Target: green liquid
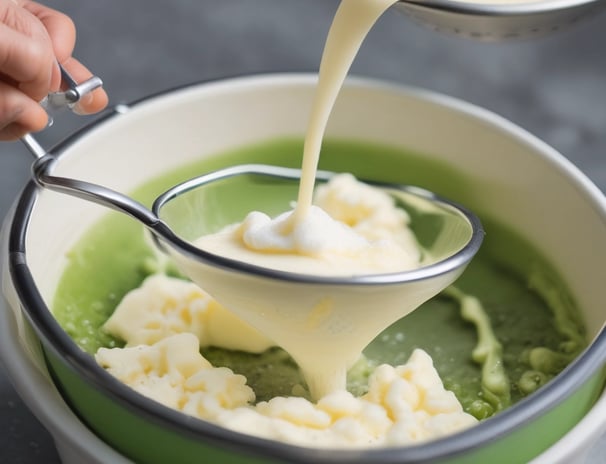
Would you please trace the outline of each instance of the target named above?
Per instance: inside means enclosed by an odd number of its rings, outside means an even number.
[[[503,366],[512,386],[504,407],[519,400],[554,376],[584,348],[586,342],[580,316],[559,278],[545,259],[537,254],[531,246],[490,218],[489,212],[475,211],[481,217],[487,235],[482,249],[456,284],[459,289],[480,299],[490,321],[492,330],[503,348]],[[140,284],[146,276],[157,270],[141,226],[133,220],[117,213],[109,213],[82,238],[69,255],[69,263],[59,283],[53,306],[56,319],[82,349],[92,354],[100,347],[121,346],[121,342],[103,331],[101,327],[126,293]],[[364,393],[366,377],[378,363],[403,364],[414,348],[422,348],[430,354],[447,388],[455,393],[467,411],[480,418],[489,416],[501,409],[490,402],[483,387],[481,366],[471,358],[477,342],[477,328],[461,316],[461,309],[454,299],[441,294],[383,332],[365,351],[366,357],[350,370],[348,389],[355,393]],[[348,171],[361,178],[418,185],[464,204],[474,193],[463,186],[473,185],[463,174],[448,166],[428,161],[424,157],[398,149],[360,142],[328,139],[323,146],[320,169]],[[281,350],[276,347],[261,355],[227,351],[210,347],[202,352],[215,365],[226,366],[246,376],[260,401],[279,395],[306,395],[297,365]],[[303,142],[293,139],[270,141],[213,157],[167,174],[146,184],[132,194],[136,198],[148,206],[157,195],[178,182],[221,167],[245,163],[260,163],[299,167]],[[536,357],[547,360],[537,369]]]

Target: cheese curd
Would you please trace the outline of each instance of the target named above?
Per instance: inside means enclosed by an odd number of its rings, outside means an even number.
[[[140,393],[167,406],[204,419],[211,420],[224,410],[238,407],[247,404],[255,399],[254,391],[246,384],[246,377],[234,374],[230,369],[213,367],[199,352],[199,342],[195,335],[186,333],[170,336],[152,345],[140,345],[123,348],[100,348],[96,354],[96,362],[106,369],[114,376]]]
[[[306,215],[295,220],[295,211],[289,211],[272,218],[258,211],[249,213],[242,223],[229,226],[217,233],[204,236],[195,241],[195,245],[215,254],[273,269],[316,275],[354,275],[397,272],[418,268],[420,264],[421,253],[415,238],[408,226],[409,218],[406,212],[396,206],[393,198],[385,192],[358,181],[350,174],[339,174],[317,189],[316,204],[310,207]]]
[[[370,242],[387,241],[394,243],[405,249],[413,262],[418,265],[421,255],[417,241],[409,227],[410,218],[405,209],[396,207],[394,198],[385,192],[357,180],[352,174],[343,173],[333,177],[329,183],[316,187],[314,195],[314,203],[336,221],[343,223]]]
[[[477,423],[476,419],[465,413],[453,393],[445,389],[429,355],[418,349],[413,352],[406,364],[396,367],[381,365],[370,375],[367,393],[358,398],[343,389],[324,396],[316,403],[297,397],[278,397],[254,405],[255,395],[245,378],[224,367],[213,367],[200,353],[200,345],[219,340],[219,332],[212,338],[199,339],[197,334],[207,335],[206,325],[216,327],[228,320],[234,324],[235,332],[228,326],[223,326],[224,346],[233,346],[233,332],[243,336],[242,323],[234,317],[226,319],[222,311],[208,311],[204,309],[216,304],[204,293],[194,288],[187,282],[158,274],[147,279],[142,286],[128,294],[118,308],[120,313],[106,324],[106,329],[127,341],[124,348],[101,348],[96,355],[97,363],[118,379],[138,392],[173,409],[242,433],[304,446],[317,447],[368,447],[402,445],[421,442],[456,432]],[[121,324],[134,324],[130,328]]]
[[[358,399],[346,391],[338,391],[325,396],[315,404],[303,398],[293,397],[278,397],[252,406],[255,396],[243,376],[234,374],[230,369],[212,366],[199,352],[199,345],[195,335],[184,333],[171,336],[150,346],[144,345],[122,348],[100,349],[96,356],[97,362],[114,376],[140,393],[169,407],[239,432],[304,446],[325,447],[364,447],[411,444],[440,437],[466,428],[476,423],[476,419],[465,413],[453,394],[444,389],[430,358],[423,350],[415,350],[406,365],[395,367],[385,365],[378,367],[369,379],[369,392]]]
[[[476,419],[465,413],[453,393],[445,390],[428,354],[421,350],[415,350],[406,365],[395,367],[385,365],[379,366],[369,379],[369,392],[358,399],[346,391],[336,391],[324,397],[314,404],[302,398],[277,398],[258,404],[255,409],[257,416],[248,411],[236,410],[235,415],[227,414],[219,417],[219,424],[250,434],[250,426],[255,424],[255,434],[272,439],[277,439],[304,446],[329,447],[363,447],[405,445],[436,438],[462,430],[476,423]]]
[[[214,346],[232,350],[240,350],[256,353],[262,352],[274,345],[272,341],[222,307],[205,292],[196,285],[188,281],[157,274],[147,278],[140,287],[128,293],[122,300],[112,315],[104,325],[104,330],[125,341],[128,347],[142,344],[151,345],[171,335],[186,332],[194,334],[198,339],[201,346]]]

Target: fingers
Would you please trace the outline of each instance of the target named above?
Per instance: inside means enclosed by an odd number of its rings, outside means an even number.
[[[17,87],[34,100],[40,100],[47,94],[53,79],[53,73],[57,72],[52,42],[43,25],[37,18],[28,11],[12,2],[3,1],[0,13],[0,34],[2,38],[0,42],[0,68],[3,74],[18,83]]]
[[[58,61],[62,62],[71,56],[75,45],[76,37],[76,29],[72,20],[66,15],[58,11],[34,2],[25,2],[23,7],[38,19],[44,26],[51,40],[55,55]]]
[[[0,140],[15,140],[21,137],[28,132],[35,132],[45,128],[48,120],[47,114],[39,104],[14,86],[0,81]]]
[[[58,11],[34,2],[29,1],[22,2],[22,6],[40,21],[46,30],[51,42],[56,61],[62,63],[71,57],[76,41],[76,29],[72,20],[66,15]],[[50,90],[55,91],[59,90],[61,79],[59,70],[55,67],[53,72]]]
[[[99,112],[108,105],[108,98],[107,94],[103,88],[99,88],[83,96],[76,106],[76,111],[81,114],[89,114]],[[92,77],[92,73],[76,59],[70,57],[61,64],[76,82],[80,83]]]
[[[74,23],[69,17],[62,13],[34,2],[25,2],[24,7],[38,18],[45,27],[52,42],[54,53],[58,62],[63,66],[76,82],[80,83],[92,77],[92,73],[77,60],[71,57],[75,45],[76,37],[76,29]],[[76,106],[76,110],[82,114],[88,114],[98,112],[107,106],[108,101],[108,97],[105,91],[101,87],[92,92],[83,96]],[[60,74],[57,83],[53,82],[53,86],[52,90],[57,90],[60,80]]]
[[[58,63],[61,63],[77,82],[82,82],[91,77],[91,72],[79,62],[71,57],[76,39],[76,31],[72,20],[65,14],[28,0],[0,0],[0,140],[13,140],[29,132],[39,131],[45,127],[48,119],[46,113],[38,103],[50,92],[60,90],[61,78]],[[83,97],[76,107],[77,111],[84,114],[98,112],[108,104],[108,97],[103,89],[98,89]]]

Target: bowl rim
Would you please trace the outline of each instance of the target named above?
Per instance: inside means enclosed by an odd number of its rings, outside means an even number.
[[[364,287],[389,286],[415,282],[425,279],[437,277],[462,269],[471,261],[479,249],[484,237],[484,231],[478,217],[464,206],[419,187],[402,184],[385,183],[361,180],[377,186],[430,201],[452,212],[460,219],[466,221],[470,229],[470,237],[459,249],[442,259],[413,269],[388,273],[356,275],[352,277],[320,276],[272,269],[222,256],[198,247],[174,231],[164,221],[153,227],[159,233],[153,237],[160,248],[164,247],[163,238],[167,241],[166,248],[171,248],[194,261],[219,268],[257,278],[268,278],[277,281],[325,286],[329,285],[360,288]],[[302,170],[261,164],[243,164],[217,170],[182,182],[172,187],[157,197],[152,206],[153,214],[162,222],[160,210],[172,200],[192,190],[208,184],[238,176],[256,176],[277,179],[298,180]],[[337,173],[319,170],[316,174],[316,180],[327,181]]]
[[[307,463],[320,461],[330,463],[360,462],[389,463],[428,463],[440,459],[454,458],[471,449],[494,442],[525,423],[543,415],[576,390],[603,366],[606,355],[606,333],[603,328],[590,345],[554,379],[538,391],[492,418],[483,421],[482,425],[426,443],[404,447],[356,450],[318,449],[296,446],[235,432],[173,410],[135,392],[96,364],[92,356],[82,351],[60,326],[45,303],[36,286],[27,262],[26,244],[27,230],[39,190],[34,181],[29,181],[18,199],[8,232],[8,265],[11,278],[23,311],[46,349],[50,350],[88,383],[131,412],[190,438],[203,438],[211,445],[225,447],[255,456],[283,459],[289,462]],[[349,77],[346,86],[360,86],[379,91],[396,92],[482,120],[535,147],[537,152],[549,159],[556,168],[567,171],[567,176],[571,177],[606,218],[606,204],[599,189],[570,162],[546,144],[518,126],[494,113],[458,99],[430,91],[370,78]],[[229,85],[267,85],[277,81],[294,85],[313,85],[315,73],[281,73],[239,76],[189,84],[154,94],[131,103],[131,107],[198,86]],[[124,113],[120,107],[111,109],[57,145],[52,151],[59,156],[70,146],[99,125]]]
[[[587,7],[604,7],[603,0],[524,0],[512,3],[497,3],[491,4],[474,2],[462,0],[432,0],[430,6],[425,6],[423,0],[407,0],[398,4],[398,7],[405,8],[411,6],[423,8],[427,9],[436,8],[441,12],[446,12],[456,14],[465,14],[479,16],[495,17],[522,16],[533,14],[565,12],[576,8]]]

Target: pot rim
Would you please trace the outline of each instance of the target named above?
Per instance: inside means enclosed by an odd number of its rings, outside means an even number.
[[[476,427],[422,444],[403,447],[355,450],[307,448],[256,437],[232,431],[171,409],[136,392],[116,379],[99,366],[89,354],[83,352],[60,326],[45,303],[37,288],[27,263],[26,240],[28,226],[39,191],[34,181],[30,181],[19,197],[8,233],[8,261],[11,278],[25,314],[46,349],[50,350],[88,383],[127,409],[147,420],[192,438],[204,438],[209,444],[230,448],[253,456],[277,458],[290,462],[310,463],[319,461],[328,463],[371,462],[379,464],[396,463],[427,463],[458,456],[472,449],[494,442],[512,432],[518,427],[545,414],[580,387],[603,366],[606,358],[606,332],[603,328],[590,345],[554,379],[533,394]],[[571,163],[546,144],[528,132],[494,113],[458,99],[429,91],[369,78],[348,78],[345,84],[404,94],[490,123],[514,137],[525,141],[575,180],[606,219],[606,205],[599,190]],[[244,84],[250,86],[278,81],[295,85],[313,85],[314,73],[281,73],[277,74],[239,76],[187,84],[148,96],[128,104],[129,108],[181,91],[201,86]],[[61,142],[50,151],[58,157],[70,146],[97,126],[122,114],[124,105],[118,105]]]

